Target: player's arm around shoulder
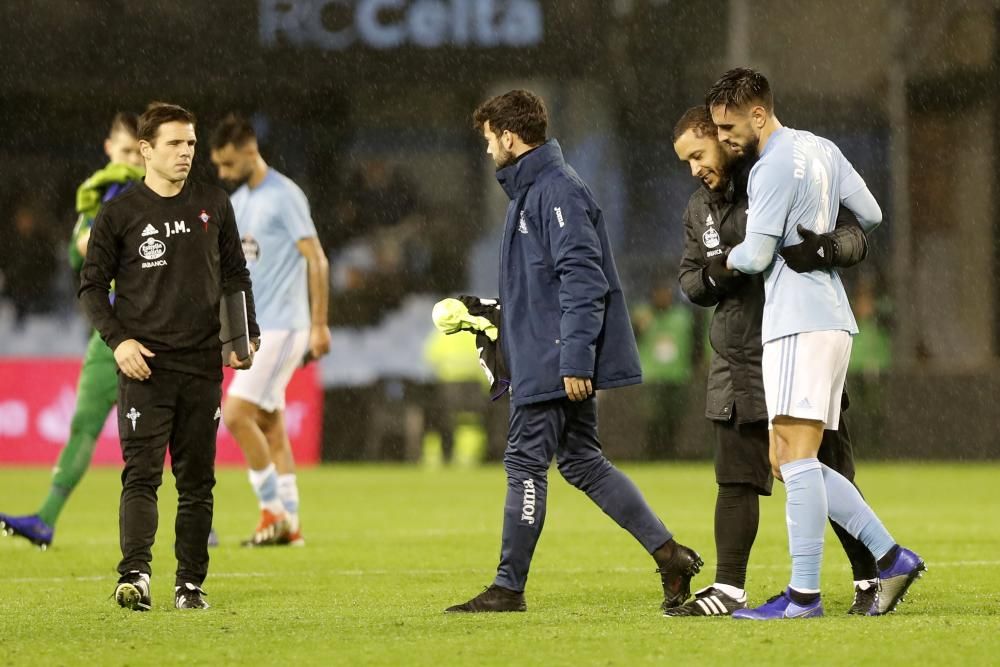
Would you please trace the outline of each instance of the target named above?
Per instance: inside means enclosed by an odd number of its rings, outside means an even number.
[[[868,253],[868,244],[867,237],[856,215],[848,208],[842,205],[839,209],[835,229],[828,233],[831,244],[833,266],[845,268],[858,264],[866,258]]]
[[[752,168],[748,186],[748,196],[749,202],[745,240],[733,248],[727,259],[727,267],[748,274],[761,273],[771,266],[784,232],[784,228],[796,197],[801,179],[797,178],[790,155],[772,154],[762,159]]]

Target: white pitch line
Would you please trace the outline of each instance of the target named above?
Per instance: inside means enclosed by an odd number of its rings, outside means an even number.
[[[284,576],[293,576],[300,579],[304,576],[338,576],[353,577],[398,575],[399,569],[330,569],[332,570],[304,572],[298,570],[293,572],[222,572],[209,574],[210,579],[279,577]],[[114,575],[101,575],[50,577],[28,577],[4,579],[0,578],[0,583],[56,583],[113,580]],[[564,574],[589,574],[614,573],[619,574],[646,573],[651,572],[649,568],[623,568],[599,569],[577,568],[557,570]],[[478,568],[464,569],[406,569],[408,575],[443,576],[462,574],[479,574],[485,570]],[[930,561],[930,569],[938,567],[1000,567],[1000,560],[981,560],[979,561]],[[765,569],[770,570],[787,569],[789,564],[762,564],[750,566],[750,569]],[[836,570],[849,570],[849,565],[837,565]],[[539,568],[543,573],[545,568]]]

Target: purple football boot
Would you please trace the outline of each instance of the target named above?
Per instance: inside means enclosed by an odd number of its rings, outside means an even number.
[[[0,513],[0,534],[20,536],[28,540],[33,544],[44,550],[53,542],[54,530],[37,515],[19,516],[13,516]]]
[[[914,552],[900,546],[893,561],[889,567],[879,571],[879,582],[877,596],[868,613],[869,616],[877,616],[892,613],[903,599],[909,588],[923,573],[926,569],[926,563]]]
[[[814,603],[804,606],[800,606],[793,601],[786,590],[771,598],[764,604],[756,608],[738,609],[732,613],[732,618],[748,620],[773,620],[797,618],[811,618],[822,617],[824,612],[821,600],[818,596]]]

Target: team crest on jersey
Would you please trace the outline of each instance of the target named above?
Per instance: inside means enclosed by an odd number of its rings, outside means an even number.
[[[252,235],[248,234],[241,238],[242,249],[247,262],[255,262],[259,259],[260,251],[260,247],[258,242]]]
[[[207,213],[205,209],[202,209],[198,217],[202,222],[204,231],[207,231],[208,227],[208,223],[211,218],[211,216]]]
[[[703,235],[703,242],[706,247],[710,249],[718,247],[720,244],[720,236],[714,227],[711,227],[705,231]]]
[[[158,239],[150,237],[139,246],[139,253],[142,258],[148,260],[153,260],[158,259],[164,255],[166,251],[166,245]]]

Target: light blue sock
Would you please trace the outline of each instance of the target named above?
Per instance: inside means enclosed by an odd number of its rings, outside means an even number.
[[[804,592],[820,590],[820,571],[823,553],[825,528],[827,519],[827,493],[824,485],[821,465],[816,457],[794,461],[781,466],[780,470],[786,487],[786,519],[789,537],[789,545],[792,561],[791,587]]]
[[[296,475],[292,473],[277,475],[277,493],[286,511],[292,515],[298,514],[299,506],[299,495],[297,487]]]
[[[895,541],[853,484],[837,472],[823,464],[822,472],[828,499],[830,518],[863,543],[872,553],[876,559],[880,559],[895,545]]]
[[[278,478],[274,464],[272,463],[262,470],[248,469],[249,480],[258,498],[261,508],[266,509],[273,514],[279,515],[283,513],[284,509],[279,497]]]

